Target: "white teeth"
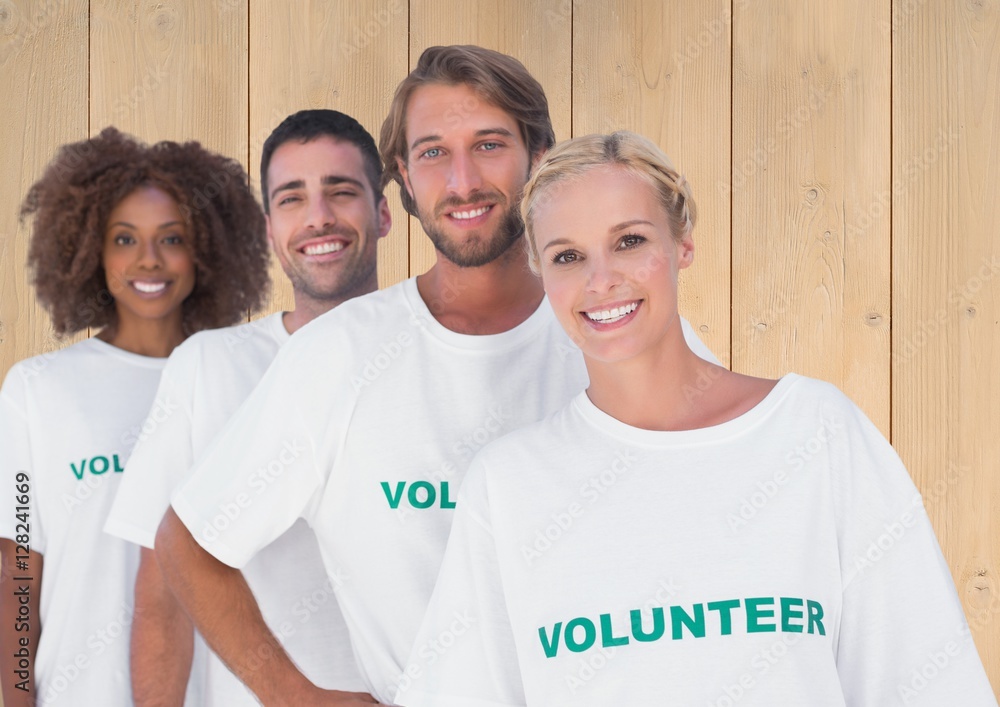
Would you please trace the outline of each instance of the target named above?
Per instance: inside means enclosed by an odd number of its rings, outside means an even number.
[[[166,282],[153,282],[133,281],[133,286],[141,292],[149,294],[156,293],[162,291],[166,286]]]
[[[304,250],[305,255],[320,255],[340,251],[345,247],[344,243],[337,241],[307,246]]]
[[[450,214],[453,218],[460,219],[471,219],[479,216],[487,212],[492,207],[486,206],[470,211],[457,211]]]
[[[630,304],[608,310],[604,310],[592,312],[583,312],[590,320],[601,323],[612,323],[621,319],[634,311],[638,306],[638,302],[632,302]]]

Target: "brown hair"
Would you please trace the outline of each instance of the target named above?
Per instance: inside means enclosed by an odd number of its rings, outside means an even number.
[[[689,184],[675,168],[667,155],[651,140],[635,133],[622,130],[608,135],[596,134],[579,137],[562,142],[547,153],[536,167],[525,188],[520,208],[525,227],[525,236],[530,265],[535,274],[539,272],[539,258],[533,226],[533,217],[540,203],[553,196],[551,192],[553,186],[578,177],[595,167],[603,165],[616,165],[645,180],[654,188],[670,223],[672,236],[678,241],[689,234],[697,221],[697,212]]]
[[[33,215],[28,261],[38,301],[49,311],[55,331],[62,336],[89,327],[115,327],[118,316],[101,261],[107,220],[117,203],[141,186],[156,186],[176,201],[188,227],[196,273],[195,288],[182,304],[185,333],[234,324],[262,304],[269,285],[268,269],[269,255],[263,214],[249,187],[248,177],[238,162],[203,149],[197,142],[178,143],[166,141],[147,146],[109,126],[94,138],[63,146],[27,195],[20,211],[21,219]]]
[[[416,206],[404,186],[397,159],[405,164],[408,151],[406,142],[407,104],[415,89],[428,84],[468,85],[487,101],[511,115],[519,125],[530,156],[536,156],[553,146],[555,140],[544,90],[519,61],[509,56],[477,46],[431,46],[423,52],[416,67],[398,86],[387,117],[382,126],[379,145],[385,167],[383,185],[393,181],[399,183],[403,206],[410,215],[417,215]]]

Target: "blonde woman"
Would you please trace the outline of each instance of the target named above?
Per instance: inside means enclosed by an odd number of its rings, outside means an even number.
[[[522,206],[529,252],[557,318],[583,352],[591,384],[563,410],[486,446],[473,462],[463,486],[442,571],[406,674],[414,678],[396,698],[408,706],[581,705],[786,705],[877,707],[896,705],[997,705],[971,638],[955,589],[917,492],[895,452],[863,413],[834,386],[790,373],[777,381],[736,374],[694,356],[682,336],[677,307],[677,274],[692,264],[695,206],[688,186],[658,147],[638,135],[620,132],[579,138],[559,145],[543,158],[525,189]],[[765,500],[749,520],[740,514],[743,501],[758,495]]]

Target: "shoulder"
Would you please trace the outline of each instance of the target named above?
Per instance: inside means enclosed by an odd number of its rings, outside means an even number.
[[[173,350],[168,361],[167,370],[175,369],[180,366],[193,364],[206,360],[224,359],[230,363],[234,356],[244,356],[249,351],[259,350],[272,356],[288,338],[281,323],[282,313],[278,312],[250,322],[223,328],[203,330],[192,335]]]
[[[791,416],[801,419],[810,419],[835,425],[849,425],[854,428],[860,427],[874,431],[875,427],[860,408],[842,391],[834,384],[821,380],[795,374],[788,374],[782,381],[784,387],[780,408],[785,416]]]
[[[474,464],[487,470],[487,475],[505,479],[523,469],[527,473],[533,473],[534,463],[558,453],[553,450],[565,449],[567,444],[587,433],[579,428],[581,421],[574,407],[575,403],[571,401],[561,408],[537,421],[518,428],[485,445],[474,458]]]
[[[13,365],[4,380],[4,389],[15,386],[29,387],[39,381],[54,377],[77,376],[81,367],[107,358],[107,353],[95,339],[85,339],[59,349],[39,354],[22,360]]]
[[[351,299],[313,320],[297,331],[281,349],[278,360],[303,362],[318,358],[326,360],[335,355],[338,360],[364,354],[368,350],[401,337],[412,336],[417,328],[416,315],[407,298],[404,282],[375,292]]]

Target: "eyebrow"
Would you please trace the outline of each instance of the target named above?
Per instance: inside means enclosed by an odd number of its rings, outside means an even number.
[[[643,219],[634,219],[620,223],[610,228],[608,233],[614,233],[640,224],[644,225],[655,226],[650,222]],[[550,242],[543,248],[542,252],[555,245],[563,245],[572,244],[571,239],[559,238]]]
[[[175,220],[175,221],[166,222],[157,226],[156,229],[161,229],[171,227],[178,225],[184,225],[183,222]],[[113,223],[109,224],[109,228],[117,226],[124,226],[133,229],[137,229],[137,227],[129,222],[118,221]]]
[[[646,225],[653,226],[655,225],[647,220],[639,219],[635,219],[623,222],[609,229],[609,232],[612,233],[629,228],[636,225]]]
[[[352,184],[363,190],[365,185],[359,180],[354,178],[341,175],[327,175],[321,178],[321,184],[329,186],[345,183]],[[282,191],[300,189],[305,187],[305,181],[300,179],[296,179],[277,186],[271,192],[269,199],[273,199],[276,194]]]
[[[511,138],[515,137],[513,133],[508,129],[499,127],[476,130],[474,137],[478,138],[492,135]],[[442,139],[442,136],[435,134],[420,138],[414,141],[409,148],[410,152],[414,151],[417,147],[425,143],[438,141]]]

